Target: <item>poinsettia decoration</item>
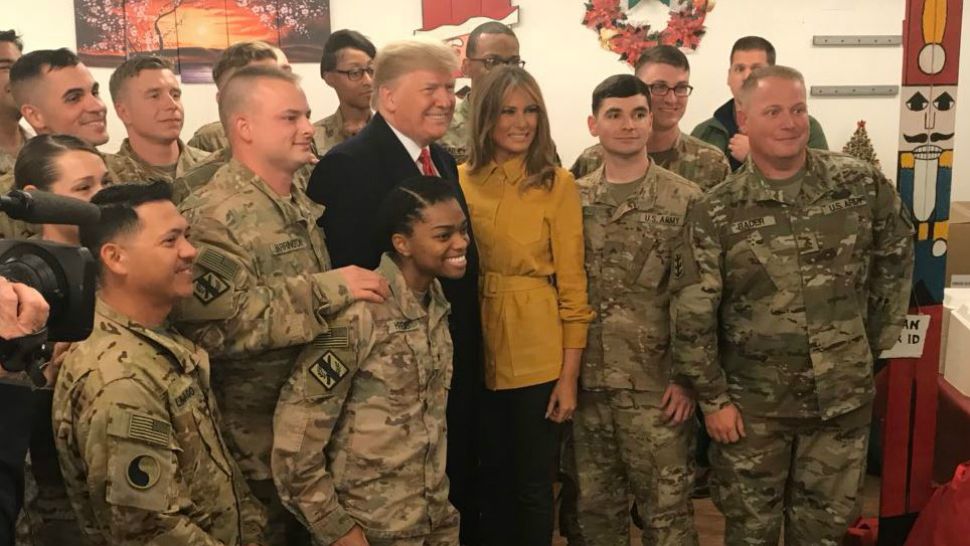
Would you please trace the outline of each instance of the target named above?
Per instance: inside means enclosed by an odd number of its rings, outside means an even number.
[[[647,24],[639,24],[630,22],[620,0],[593,0],[586,3],[586,11],[583,21],[584,25],[600,33],[600,40],[603,47],[620,54],[620,59],[634,66],[643,51],[658,44],[674,46],[696,50],[705,31],[704,23],[707,13],[713,9],[715,0],[694,0],[675,2],[660,0],[670,6],[670,17],[666,28],[658,30]],[[627,0],[627,6],[631,8],[642,0]]]

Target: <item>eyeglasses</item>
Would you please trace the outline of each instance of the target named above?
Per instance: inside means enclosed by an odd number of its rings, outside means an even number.
[[[517,57],[504,58],[495,56],[491,56],[484,58],[467,58],[467,60],[481,62],[488,71],[498,65],[516,66],[521,68],[525,66],[526,62]]]
[[[666,96],[671,91],[673,91],[675,96],[682,97],[686,97],[690,95],[693,89],[692,86],[685,84],[680,84],[674,87],[670,87],[663,83],[648,84],[649,91],[652,96]]]
[[[373,67],[368,67],[366,68],[356,68],[348,70],[334,70],[332,71],[344,75],[351,81],[356,81],[361,79],[365,73],[369,76],[373,78],[375,71]]]

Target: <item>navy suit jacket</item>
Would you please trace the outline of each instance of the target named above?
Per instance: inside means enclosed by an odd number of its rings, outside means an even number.
[[[380,114],[375,114],[367,126],[356,135],[331,149],[314,168],[307,190],[309,197],[327,208],[317,223],[322,228],[334,268],[352,265],[373,269],[377,267],[384,245],[376,231],[375,220],[380,204],[390,190],[405,179],[422,174],[397,136]],[[467,253],[468,267],[463,278],[455,280],[441,279],[443,290],[452,307],[449,323],[455,349],[453,389],[474,396],[473,391],[464,390],[481,382],[481,323],[478,300],[478,253],[469,227],[471,240]],[[457,167],[453,157],[437,144],[430,144],[430,155],[440,176],[451,184],[463,210],[470,220],[468,207],[458,182]]]

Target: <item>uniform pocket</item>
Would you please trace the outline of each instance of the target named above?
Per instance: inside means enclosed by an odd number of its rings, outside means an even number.
[[[660,240],[656,240],[651,244],[645,244],[635,258],[634,277],[627,280],[645,288],[656,289],[665,281],[668,273],[667,262],[668,254],[665,246]]]

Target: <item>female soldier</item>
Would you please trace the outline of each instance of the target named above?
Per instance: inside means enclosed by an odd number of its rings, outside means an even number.
[[[310,343],[281,394],[274,419],[273,474],[283,502],[311,532],[314,544],[422,546],[458,545],[458,514],[448,501],[449,486],[445,471],[446,436],[445,411],[452,372],[452,344],[446,319],[450,308],[435,277],[458,278],[464,276],[469,239],[467,221],[450,187],[437,177],[417,177],[404,181],[387,195],[378,217],[387,247],[377,271],[387,278],[392,294],[383,304],[358,302],[335,317],[330,330]]]
[[[557,166],[547,115],[540,90],[531,75],[519,67],[494,68],[473,91],[471,122],[472,139],[469,160],[459,168],[459,179],[468,204],[481,261],[480,292],[485,352],[485,382],[487,389],[481,411],[483,426],[483,481],[490,485],[483,509],[482,528],[486,530],[486,544],[498,546],[542,546],[552,543],[554,462],[558,444],[556,424],[571,419],[576,403],[580,361],[592,312],[587,303],[581,205],[572,174]]]

